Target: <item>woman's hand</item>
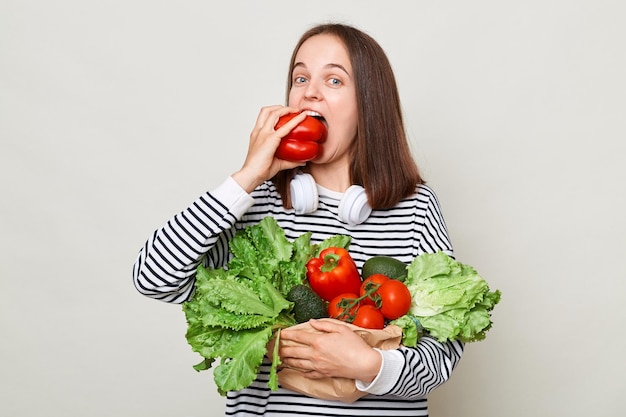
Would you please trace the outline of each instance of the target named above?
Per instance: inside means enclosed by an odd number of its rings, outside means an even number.
[[[314,333],[306,330],[282,329],[280,337],[281,341],[289,341],[297,343],[287,343],[281,346],[279,354],[284,365],[300,369],[309,378],[316,379],[326,377],[341,377],[360,380],[366,382],[371,382],[378,374],[382,360],[380,353],[373,349],[357,334],[347,326],[328,320],[309,320],[310,325],[319,332]]]
[[[232,175],[233,179],[249,193],[264,181],[271,178],[282,170],[294,168],[304,164],[296,162],[291,162],[279,159],[274,156],[281,139],[285,136],[307,116],[303,112],[275,131],[274,127],[280,117],[286,114],[298,112],[295,108],[276,106],[262,107],[250,136],[248,152],[242,168]]]

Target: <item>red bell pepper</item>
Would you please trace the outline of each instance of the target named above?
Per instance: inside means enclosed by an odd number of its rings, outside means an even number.
[[[316,118],[311,116],[306,116],[306,118],[283,138],[276,151],[275,156],[281,159],[297,162],[306,162],[318,158],[322,153],[322,143],[326,140],[327,132],[326,126],[322,122]],[[275,130],[281,127],[294,117],[299,113],[291,113],[281,117],[275,126]]]
[[[343,293],[359,293],[361,282],[359,271],[352,257],[346,249],[338,247],[330,247],[321,251],[319,257],[310,259],[307,264],[307,276],[310,286],[320,297],[326,301],[330,301],[335,297]]]

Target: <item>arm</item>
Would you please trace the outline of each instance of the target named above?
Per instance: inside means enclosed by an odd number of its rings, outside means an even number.
[[[193,292],[195,272],[198,265],[202,262],[208,265],[220,267],[226,263],[229,251],[228,242],[234,234],[233,226],[253,204],[253,200],[249,193],[266,180],[274,176],[278,171],[295,167],[299,164],[274,158],[274,153],[282,138],[305,117],[303,113],[275,131],[274,127],[280,116],[296,110],[281,106],[272,106],[261,109],[254,128],[251,134],[247,156],[242,168],[230,177],[214,191],[201,196],[190,206],[169,220],[164,226],[153,233],[139,252],[133,267],[134,284],[138,291],[147,296],[167,302],[180,303],[188,299]]]
[[[382,364],[378,376],[369,384],[357,380],[357,388],[368,393],[380,395],[395,395],[407,398],[418,398],[427,396],[430,392],[448,380],[459,361],[463,352],[463,344],[457,341],[453,342],[441,343],[430,337],[422,337],[415,348],[402,347],[395,350],[380,351],[382,358]]]
[[[454,256],[453,249],[445,222],[437,197],[431,188],[426,186],[421,186],[419,193],[420,199],[425,199],[423,217],[415,223],[415,231],[416,235],[415,240],[417,243],[417,254],[428,253],[435,253],[441,250],[450,256]]]
[[[162,227],[153,233],[139,252],[134,264],[133,271],[134,285],[139,292],[147,296],[167,302],[180,303],[188,299],[192,292],[196,268],[206,255],[205,263],[217,266],[224,265],[228,257],[228,241],[234,232],[232,228],[234,224],[253,203],[252,197],[230,177],[213,192],[203,194],[187,208],[172,218]]]
[[[356,389],[376,395],[393,395],[405,398],[422,398],[448,380],[461,357],[463,350],[463,344],[459,342],[440,343],[429,337],[422,337],[415,348],[400,347],[399,349],[385,350],[373,349],[348,326],[322,319],[309,321],[310,325],[320,333],[314,333],[302,330],[282,329],[281,334],[282,345],[280,352],[281,360],[284,365],[303,370],[307,378],[316,379],[328,377],[341,377],[356,380]]]
[[[373,394],[391,394],[411,398],[423,397],[449,379],[452,372],[461,358],[464,348],[464,344],[458,341],[442,343],[428,336],[423,336],[415,348],[402,347],[396,350],[381,351],[382,363],[379,373],[375,380],[368,384],[362,381],[357,381],[357,388]],[[418,254],[442,251],[453,257],[453,250],[438,200],[434,192],[429,187],[421,186],[418,199],[424,206],[415,226],[417,249]]]

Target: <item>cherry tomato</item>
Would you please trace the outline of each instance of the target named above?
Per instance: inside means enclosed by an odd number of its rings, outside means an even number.
[[[305,162],[316,158],[320,156],[322,151],[322,143],[326,140],[327,130],[324,124],[319,120],[311,116],[306,116],[306,118],[286,135],[281,141],[275,154],[278,158],[296,162]],[[279,119],[274,129],[278,129],[299,113],[290,113],[279,118]]]
[[[385,322],[385,318],[380,310],[374,306],[370,305],[363,305],[358,308],[355,318],[351,323],[360,327],[372,329],[383,329]]]
[[[401,281],[390,279],[379,287],[377,293],[380,297],[381,301],[380,311],[386,319],[393,320],[400,317],[408,312],[410,308],[412,300],[410,292],[405,284]]]
[[[378,306],[380,305],[380,296],[377,295],[377,289],[384,283],[390,279],[389,277],[383,274],[372,274],[362,282],[359,295],[360,297],[364,297],[361,302],[363,304],[368,304]],[[365,298],[364,296],[369,293]]]
[[[350,321],[355,316],[359,303],[356,301],[358,297],[355,293],[342,293],[333,298],[329,303],[327,308],[328,310],[329,317],[345,321]]]

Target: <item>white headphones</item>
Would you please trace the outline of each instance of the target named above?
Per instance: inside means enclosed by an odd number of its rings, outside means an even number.
[[[368,203],[366,193],[364,188],[358,185],[352,185],[346,191],[339,204],[339,219],[344,222],[352,226],[362,223],[368,218],[372,210]],[[290,183],[291,198],[294,210],[298,214],[306,214],[314,212],[318,209],[319,197],[316,184],[312,175],[304,173],[297,173]]]

